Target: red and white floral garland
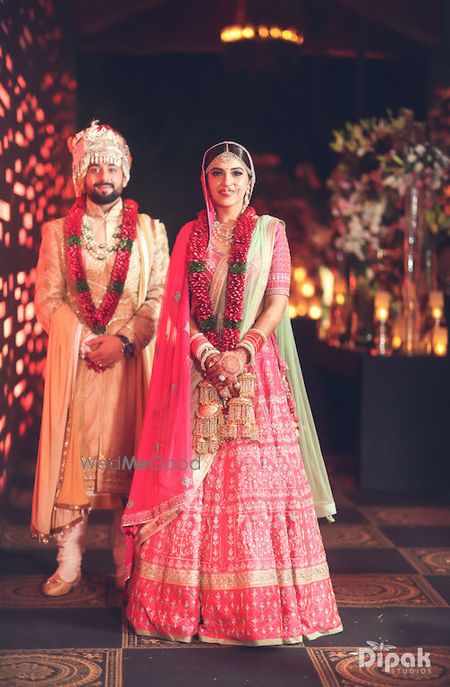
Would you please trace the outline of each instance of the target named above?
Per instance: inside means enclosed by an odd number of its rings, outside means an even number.
[[[249,206],[239,218],[235,227],[233,241],[229,256],[224,318],[223,327],[221,337],[217,331],[217,321],[214,315],[210,294],[210,280],[207,274],[205,261],[209,235],[206,211],[200,213],[192,229],[190,239],[188,251],[188,280],[192,299],[193,313],[199,328],[213,345],[221,351],[231,350],[235,348],[239,340],[239,334],[242,324],[245,283],[245,275],[247,267],[247,257],[257,217],[253,208]]]
[[[107,289],[99,307],[95,306],[87,279],[82,254],[82,222],[86,209],[86,196],[79,196],[70,210],[65,224],[66,238],[66,257],[70,275],[77,293],[82,317],[93,333],[100,335],[105,333],[107,325],[113,317],[123,291],[128,272],[132,247],[136,236],[138,205],[135,201],[128,199],[124,201],[122,222],[116,255]],[[87,360],[88,366],[99,371],[104,369]]]

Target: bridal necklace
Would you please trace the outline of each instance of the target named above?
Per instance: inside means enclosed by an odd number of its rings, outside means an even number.
[[[212,233],[214,238],[219,242],[227,245],[231,243],[236,225],[237,221],[232,224],[231,226],[227,226],[219,222],[219,220],[215,219],[212,226]]]

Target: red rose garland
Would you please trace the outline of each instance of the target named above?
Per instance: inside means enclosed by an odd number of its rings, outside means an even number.
[[[95,306],[87,279],[82,257],[82,252],[81,248],[82,220],[86,210],[86,200],[84,196],[80,196],[75,202],[68,214],[65,225],[66,237],[66,257],[70,275],[73,281],[77,294],[82,317],[93,333],[100,335],[106,331],[106,327],[114,315],[123,291],[128,272],[130,259],[133,243],[136,237],[138,206],[136,202],[128,199],[124,201],[121,230],[115,259],[107,289],[99,307]],[[105,369],[87,361],[88,366],[98,371]]]
[[[202,210],[193,226],[191,233],[188,251],[189,271],[188,281],[192,299],[193,311],[198,327],[215,347],[222,351],[231,350],[235,348],[239,340],[239,334],[242,324],[245,283],[245,275],[247,267],[246,261],[254,228],[256,223],[256,214],[253,208],[248,207],[238,220],[235,228],[233,240],[228,261],[228,269],[223,328],[221,338],[217,331],[217,322],[214,316],[209,290],[210,286],[210,280],[207,275],[205,258],[208,244],[209,234],[206,212]]]

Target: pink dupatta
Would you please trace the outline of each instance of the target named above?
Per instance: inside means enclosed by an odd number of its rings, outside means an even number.
[[[171,258],[164,294],[156,342],[153,371],[148,394],[146,410],[129,499],[123,516],[122,525],[127,538],[126,576],[130,575],[135,543],[140,544],[141,526],[145,526],[146,537],[155,532],[175,517],[184,503],[192,498],[194,490],[193,486],[191,409],[190,352],[190,314],[187,272],[187,248],[192,221],[182,228],[177,238]]]
[[[126,552],[125,579],[130,578],[135,548],[153,534],[173,520],[192,499],[196,490],[194,472],[200,466],[193,464],[191,413],[190,338],[190,308],[187,265],[188,243],[193,222],[188,222],[180,231],[171,256],[156,339],[154,362],[143,426],[129,498],[122,520],[122,528],[126,536]],[[207,188],[205,169],[206,150],[202,163],[201,182],[210,232],[215,214],[214,207]],[[252,191],[256,177],[250,154],[243,148],[249,157],[252,174],[250,183]]]

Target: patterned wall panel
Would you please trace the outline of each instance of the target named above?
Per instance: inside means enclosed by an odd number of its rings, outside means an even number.
[[[41,408],[46,338],[35,318],[33,305],[35,268],[40,240],[40,229],[43,222],[61,215],[66,209],[73,194],[70,179],[70,160],[65,141],[74,131],[76,87],[69,44],[53,0],[0,0],[0,497],[4,490],[13,468],[24,451],[34,452]]]

